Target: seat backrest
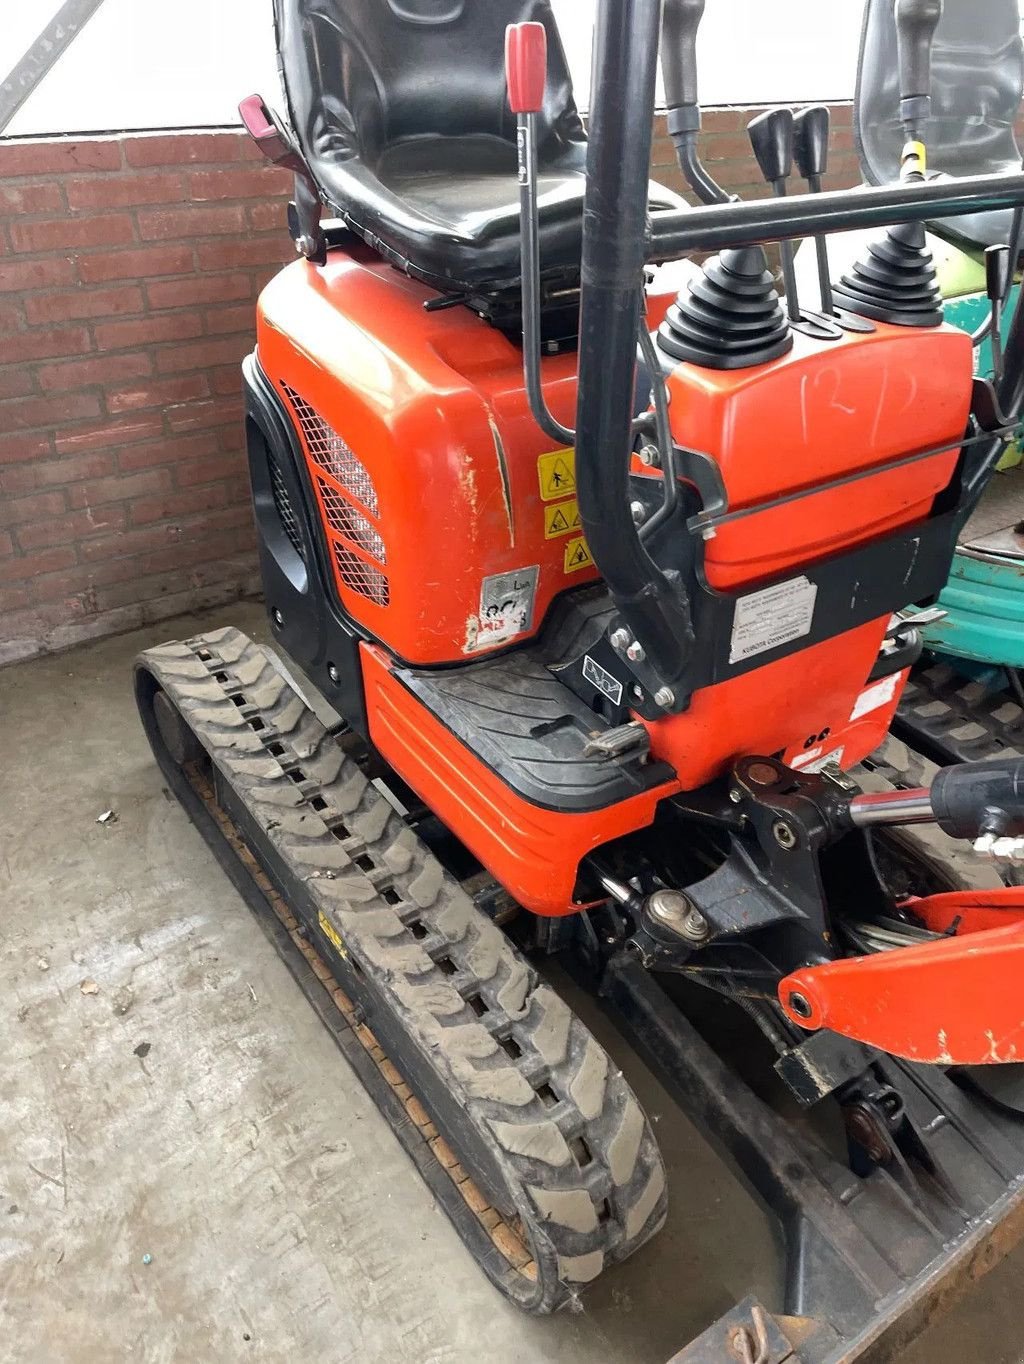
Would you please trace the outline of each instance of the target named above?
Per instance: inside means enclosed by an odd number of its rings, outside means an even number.
[[[388,146],[412,137],[490,135],[515,143],[516,123],[507,103],[504,66],[504,34],[507,24],[530,20],[543,22],[548,32],[548,82],[544,109],[539,119],[538,138],[541,153],[552,138],[562,143],[583,138],[582,125],[573,100],[571,79],[549,0],[273,0],[279,53],[293,128],[302,146],[341,159],[356,158],[372,169]]]
[[[925,130],[929,169],[959,176],[1004,171],[1021,162],[1013,128],[1020,109],[1024,79],[1024,56],[1018,0],[945,0],[932,51],[932,115]],[[894,0],[865,0],[853,126],[864,179],[870,183],[881,184],[897,180],[904,135],[899,116],[899,85]]]

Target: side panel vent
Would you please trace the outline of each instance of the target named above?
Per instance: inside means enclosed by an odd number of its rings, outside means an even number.
[[[371,476],[360,460],[311,405],[286,383],[283,388],[295,413],[309,457],[314,463],[331,476],[353,497],[375,516],[379,515],[377,494]]]
[[[379,606],[388,606],[390,599],[390,582],[381,567],[387,562],[386,544],[370,517],[379,517],[379,504],[376,489],[368,471],[355,454],[309,403],[287,384],[282,384],[283,389],[293,411],[301,436],[340,590],[356,593]],[[286,517],[278,502],[279,515],[290,539]],[[277,483],[274,479],[274,497],[278,501]]]
[[[267,460],[273,501],[284,533],[299,557],[304,560],[305,556],[297,519],[276,457],[268,444],[267,451]]]

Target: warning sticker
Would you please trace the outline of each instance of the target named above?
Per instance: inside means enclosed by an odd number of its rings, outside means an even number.
[[[564,573],[570,573],[591,566],[594,562],[584,537],[578,535],[566,544],[564,554]]]
[[[482,648],[503,642],[529,630],[532,624],[539,569],[536,565],[521,570],[489,576],[482,580],[479,618],[474,647]]]
[[[902,675],[899,671],[878,681],[861,692],[854,706],[850,716],[851,721],[856,720],[893,700]]]
[[[809,773],[820,773],[823,769],[831,764],[842,766],[845,751],[844,747],[840,746],[821,756],[814,756],[822,750],[813,750],[804,757],[803,762],[796,757],[790,765],[796,769]],[[813,761],[807,760],[814,757]]]
[[[577,500],[574,498],[567,502],[548,505],[543,508],[544,516],[545,538],[549,539],[580,530],[581,522]]]
[[[338,953],[343,956],[347,956],[341,936],[321,909],[318,913],[319,927]]]
[[[736,663],[806,635],[810,632],[818,586],[802,575],[739,598],[736,604],[731,639],[729,662]]]
[[[548,501],[564,497],[576,491],[574,456],[574,450],[570,448],[551,452],[538,457],[538,471],[541,500]]]
[[[588,681],[610,699],[615,706],[619,705],[622,699],[623,685],[609,672],[589,655],[585,655],[582,672],[584,679]]]

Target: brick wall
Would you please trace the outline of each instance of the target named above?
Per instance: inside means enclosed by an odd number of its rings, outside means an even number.
[[[0,142],[0,663],[255,591],[257,579],[242,437],[239,362],[252,345],[254,302],[262,283],[293,254],[283,223],[290,178],[268,167],[240,132]]]
[[[242,435],[239,361],[252,348],[254,303],[261,285],[293,252],[283,224],[289,178],[264,166],[242,132],[189,132],[72,139],[0,140],[0,664],[243,595],[259,588]],[[702,146],[713,174],[745,196],[762,193],[743,129],[755,110],[708,110]],[[848,106],[835,113],[830,185],[856,182]],[[659,119],[652,161],[656,178],[681,189],[671,146]]]

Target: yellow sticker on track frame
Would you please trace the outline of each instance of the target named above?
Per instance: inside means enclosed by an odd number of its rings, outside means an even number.
[[[594,562],[584,536],[576,536],[566,544],[564,554],[564,570],[566,574],[593,566]]]
[[[318,923],[321,930],[341,957],[348,957],[340,934],[321,909],[318,913]]]
[[[537,464],[541,499],[546,502],[562,498],[576,491],[574,456],[574,449],[568,448],[547,453],[539,456]]]
[[[573,498],[567,502],[547,504],[544,508],[544,532],[546,540],[564,535],[580,531],[581,523],[577,500]]]

